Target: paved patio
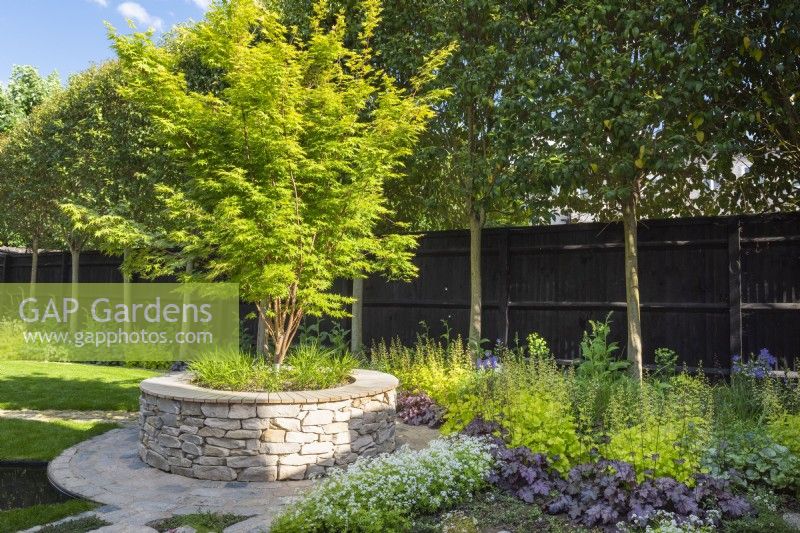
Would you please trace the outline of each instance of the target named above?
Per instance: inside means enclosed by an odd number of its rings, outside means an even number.
[[[48,471],[52,482],[69,493],[104,504],[93,513],[115,526],[111,531],[153,531],[145,527],[147,523],[178,514],[205,512],[233,513],[254,518],[230,528],[230,532],[266,530],[274,517],[298,495],[312,486],[313,481],[297,481],[258,483],[203,481],[165,473],[144,464],[136,453],[138,428],[130,427],[108,432],[71,448],[50,463]]]
[[[50,463],[48,471],[51,481],[66,492],[103,504],[91,513],[114,525],[99,530],[107,532],[122,532],[155,531],[146,525],[150,522],[180,514],[203,512],[232,513],[252,517],[226,529],[226,533],[268,531],[270,523],[286,506],[314,485],[315,481],[241,482],[204,481],[166,473],[144,464],[137,455],[138,427],[126,427],[111,431],[70,448]],[[423,448],[438,435],[438,431],[423,427],[412,427],[397,423],[397,446],[406,444],[415,449]]]

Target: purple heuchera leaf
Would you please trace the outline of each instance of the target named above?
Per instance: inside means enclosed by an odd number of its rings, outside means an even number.
[[[443,422],[442,417],[443,409],[436,404],[431,398],[424,394],[401,394],[397,400],[397,415],[404,423],[415,426],[426,425],[432,428],[438,428]]]
[[[645,527],[657,510],[664,510],[674,514],[679,523],[687,522],[692,515],[705,520],[709,510],[719,510],[725,518],[738,518],[753,512],[752,506],[744,499],[733,494],[728,481],[700,474],[696,475],[696,486],[692,488],[671,478],[664,477],[637,482],[635,469],[631,464],[621,461],[600,460],[575,466],[563,477],[550,467],[547,457],[523,447],[508,448],[501,437],[507,435],[498,424],[476,418],[464,431],[472,435],[489,435],[495,442],[492,453],[496,461],[494,468],[488,479],[491,483],[514,494],[527,503],[539,502],[550,514],[566,514],[577,523],[590,527],[612,528],[622,519],[626,519],[641,527]]]

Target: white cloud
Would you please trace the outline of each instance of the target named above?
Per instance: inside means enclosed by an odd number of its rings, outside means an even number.
[[[107,7],[108,5],[108,1],[106,0],[89,0],[89,1],[102,7]]]
[[[135,2],[123,2],[117,7],[117,11],[124,17],[132,20],[139,24],[159,30],[163,27],[163,21],[161,18],[150,15],[144,7]]]
[[[192,0],[193,3],[199,8],[203,10],[207,10],[211,4],[211,0]]]

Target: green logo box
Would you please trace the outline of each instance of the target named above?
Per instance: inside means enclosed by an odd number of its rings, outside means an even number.
[[[41,283],[37,284],[7,283],[0,285],[0,360],[99,361],[187,361],[199,358],[228,353],[239,348],[239,293],[237,283],[136,283],[130,284],[112,283]]]

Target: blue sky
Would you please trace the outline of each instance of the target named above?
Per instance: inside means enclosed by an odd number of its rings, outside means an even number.
[[[45,75],[54,70],[58,70],[63,82],[70,75],[82,70],[94,62],[100,62],[113,56],[103,22],[108,21],[119,30],[129,31],[125,19],[132,19],[142,31],[151,26],[161,32],[166,31],[175,24],[191,19],[197,20],[201,18],[210,0],[138,0],[134,1],[112,0],[0,0],[0,83],[6,84],[13,64],[30,64],[36,66]]]

